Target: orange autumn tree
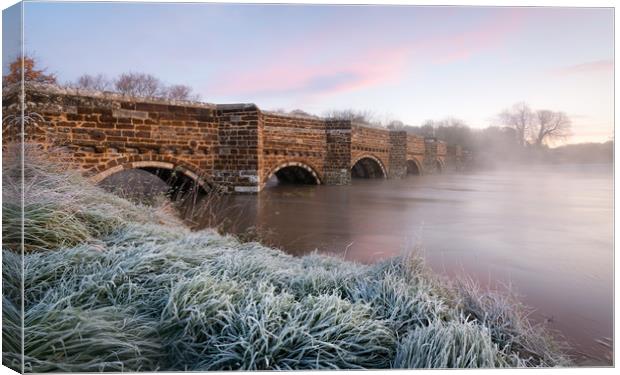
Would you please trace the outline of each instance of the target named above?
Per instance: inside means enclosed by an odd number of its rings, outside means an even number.
[[[23,61],[23,77],[24,81],[28,81],[35,82],[55,84],[57,82],[55,74],[46,74],[46,69],[36,69],[37,63],[35,59],[29,56],[24,56]],[[10,64],[8,74],[3,76],[3,85],[8,85],[20,82],[22,78],[22,59],[18,57],[15,61]]]

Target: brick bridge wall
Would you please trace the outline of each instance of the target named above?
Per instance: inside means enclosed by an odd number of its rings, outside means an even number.
[[[447,146],[445,142],[439,140],[433,139],[425,139],[425,146],[424,169],[426,173],[440,173],[447,170]]]
[[[420,173],[422,173],[424,169],[425,159],[425,144],[424,137],[411,134],[407,134],[407,162],[414,162]],[[434,157],[430,153],[429,156]]]
[[[64,149],[83,174],[97,182],[120,170],[135,168],[161,168],[178,170],[204,185],[216,185],[230,192],[258,192],[278,169],[291,165],[301,167],[312,173],[320,184],[346,184],[350,182],[352,165],[362,158],[372,158],[380,164],[389,178],[398,178],[407,173],[407,160],[417,159],[424,171],[433,170],[436,161],[446,164],[446,146],[441,142],[425,142],[422,138],[397,131],[365,127],[345,120],[333,120],[276,114],[262,111],[253,104],[234,104],[218,105],[188,102],[175,102],[126,98],[116,94],[79,91],[38,84],[26,84],[25,114],[36,113],[34,119],[26,128],[27,138],[40,144],[46,149],[57,148]],[[3,108],[6,116],[17,113],[19,88],[15,86],[4,90]],[[4,120],[3,131],[4,144],[16,137],[17,126],[10,127]]]
[[[463,151],[462,146],[458,145],[447,145],[446,152],[447,152],[446,157],[446,164],[450,171],[462,171],[464,166],[464,155]]]
[[[381,165],[386,172],[389,168],[389,151],[390,147],[389,138],[389,132],[383,129],[371,128],[366,127],[356,124],[352,126],[351,143],[351,167],[359,160],[364,157],[371,157],[376,159],[381,162]]]
[[[198,179],[214,176],[214,161],[219,141],[218,133],[219,127],[218,114],[215,106],[203,104],[178,104],[149,101],[136,102],[113,96],[96,95],[90,96],[80,95],[53,87],[44,86],[40,89],[27,89],[25,112],[40,114],[45,121],[39,121],[37,117],[26,128],[27,138],[42,144],[48,149],[51,145],[69,152],[72,161],[84,174],[98,181],[119,170],[147,166],[174,166]],[[4,113],[16,113],[18,92],[5,92],[3,103]],[[4,121],[3,135],[7,142],[18,128],[9,129]]]
[[[352,125],[351,144],[351,167],[358,161],[364,158],[371,158],[377,161],[380,165],[385,177],[388,177],[390,168],[390,140],[389,131],[382,129],[365,127],[359,124]]]
[[[263,164],[261,170],[261,181],[263,185],[277,170],[292,163],[296,163],[311,170],[322,183],[325,179],[324,173],[327,151],[327,142],[326,125],[324,120],[302,117],[294,117],[268,113],[263,113],[263,134],[264,140],[262,156]]]

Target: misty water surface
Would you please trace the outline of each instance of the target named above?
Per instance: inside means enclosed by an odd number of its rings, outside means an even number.
[[[597,359],[580,359],[581,363],[610,364],[610,348],[598,342],[612,337],[613,227],[613,178],[611,165],[512,167],[498,171],[448,175],[414,176],[401,180],[354,180],[352,186],[320,186],[280,185],[270,186],[258,195],[231,196],[221,203],[214,222],[213,211],[198,218],[198,228],[226,220],[228,231],[243,232],[249,227],[258,227],[271,243],[292,254],[300,255],[316,250],[344,257],[349,260],[368,263],[415,249],[420,251],[435,271],[452,276],[463,274],[473,277],[484,285],[510,284],[526,304],[536,309],[533,317],[562,332],[577,350]]]
[[[295,255],[302,255],[316,250],[358,262],[369,263],[410,251],[419,251],[435,271],[450,277],[461,275],[472,277],[485,287],[509,283],[524,303],[535,309],[531,317],[561,332],[573,347],[579,364],[611,365],[611,342],[613,323],[613,184],[612,165],[592,164],[524,167],[506,167],[500,170],[465,174],[414,176],[401,180],[354,180],[351,186],[279,185],[274,181],[258,195],[234,195],[215,200],[208,197],[194,205],[194,227],[199,228],[219,225],[228,232],[245,234],[256,228],[265,241]],[[129,190],[166,191],[164,183],[145,171],[132,171],[133,180]],[[123,179],[120,175],[103,186],[118,186]],[[138,190],[137,177],[147,179]]]

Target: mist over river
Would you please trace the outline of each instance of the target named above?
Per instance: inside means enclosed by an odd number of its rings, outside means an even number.
[[[523,302],[536,310],[532,315],[538,321],[547,321],[550,327],[561,332],[578,352],[588,355],[580,363],[611,364],[611,347],[613,323],[613,173],[611,164],[520,167],[464,174],[412,176],[402,180],[354,179],[351,186],[278,185],[274,180],[259,195],[237,195],[227,197],[206,215],[198,218],[197,227],[206,227],[226,219],[228,231],[241,233],[254,226],[265,232],[270,243],[291,254],[302,255],[316,250],[359,262],[368,263],[415,249],[420,250],[433,270],[449,276],[468,275],[484,285],[510,284]]]
[[[279,185],[275,179],[257,195],[232,195],[221,198],[205,197],[192,206],[196,214],[190,220],[197,229],[219,225],[228,232],[244,235],[257,231],[268,245],[276,246],[291,254],[302,255],[316,250],[358,262],[369,263],[411,251],[420,251],[433,271],[453,278],[461,275],[472,277],[484,287],[496,287],[508,283],[522,302],[535,309],[530,317],[560,332],[574,349],[578,364],[610,365],[612,361],[613,308],[613,167],[609,164],[514,166],[476,173],[411,176],[402,180],[356,179],[348,186]],[[148,178],[142,188],[166,189],[165,184],[147,172],[134,170],[131,178]],[[123,185],[120,172],[116,182],[112,178],[102,185]],[[130,190],[139,190],[135,181],[130,183]]]

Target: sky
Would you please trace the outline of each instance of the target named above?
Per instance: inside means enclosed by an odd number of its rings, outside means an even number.
[[[356,6],[222,4],[56,3],[28,2],[24,9],[24,44],[26,52],[33,55],[63,82],[73,81],[82,74],[104,74],[111,78],[129,70],[151,73],[165,82],[190,85],[207,103],[253,102],[263,109],[301,110],[320,115],[332,109],[370,110],[381,120],[397,119],[411,125],[419,125],[429,119],[459,118],[475,129],[498,124],[497,114],[517,102],[525,101],[533,108],[567,112],[573,123],[573,135],[567,142],[605,142],[613,137],[614,69],[613,10],[609,8]],[[5,10],[4,57],[10,56],[17,43],[15,33],[5,32],[16,25]],[[3,59],[4,72],[9,59]]]

